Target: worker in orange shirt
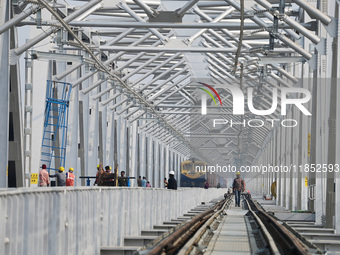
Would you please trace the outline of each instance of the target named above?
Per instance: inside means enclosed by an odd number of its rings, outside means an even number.
[[[74,181],[75,177],[73,173],[74,169],[73,168],[69,168],[69,171],[66,175],[66,186],[74,186]]]

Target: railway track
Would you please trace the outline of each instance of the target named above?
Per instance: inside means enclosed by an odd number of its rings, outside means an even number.
[[[209,244],[216,232],[224,217],[228,217],[228,210],[233,199],[233,195],[226,195],[224,199],[218,202],[212,207],[205,211],[197,215],[190,220],[180,226],[168,235],[152,242],[148,246],[138,250],[136,254],[147,254],[154,255],[165,254],[169,255],[176,254],[182,255],[195,254],[202,254],[206,251]],[[248,196],[244,194],[243,199],[243,204],[244,210],[248,210],[245,217],[249,234],[249,241],[251,244],[251,254],[272,254],[277,255],[281,254],[290,255],[303,255],[310,254],[309,248],[305,245],[292,233],[285,227],[277,221],[274,217],[267,213]]]
[[[275,254],[279,254],[292,255],[304,255],[309,254],[309,249],[294,235],[285,227],[278,222],[273,216],[267,213],[259,206],[249,197],[245,197],[245,201],[249,210],[261,225],[261,227],[266,234],[266,236],[270,241],[271,245],[269,246],[273,248],[275,243],[276,249]]]

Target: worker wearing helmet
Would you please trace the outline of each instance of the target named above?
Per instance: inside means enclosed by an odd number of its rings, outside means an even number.
[[[106,165],[105,170],[107,173],[111,173],[111,169],[113,169],[109,166],[107,166]]]
[[[101,167],[101,163],[97,165],[97,170],[96,179],[94,183],[94,187],[97,183],[98,186],[98,179],[100,170],[102,166]]]
[[[168,182],[167,189],[172,189],[177,190],[177,182],[175,178],[174,177],[175,174],[174,171],[170,171],[169,173],[169,177]]]
[[[245,183],[243,179],[241,178],[240,173],[241,172],[237,172],[236,174],[236,178],[234,179],[233,186],[233,190],[235,194],[235,207],[240,207],[240,199],[241,191],[242,193],[245,189]]]
[[[74,170],[73,168],[69,168],[69,172],[66,175],[66,186],[74,186],[75,175],[73,174]]]
[[[103,186],[114,186],[114,179],[103,178]],[[105,166],[105,177],[108,174],[112,174],[111,169],[113,169],[109,166]]]
[[[64,172],[65,171],[64,167],[59,167],[59,171],[54,174],[56,175],[50,175],[50,177],[54,177],[56,178],[56,182],[57,186],[66,186],[66,176]]]

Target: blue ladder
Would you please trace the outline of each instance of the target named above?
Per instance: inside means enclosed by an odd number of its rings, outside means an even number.
[[[69,106],[69,102],[72,86],[70,83],[52,81],[48,80],[47,82],[46,101],[44,118],[44,130],[42,142],[41,155],[41,164],[46,164],[48,173],[52,170],[58,170],[60,166],[65,167],[66,142],[67,138],[68,116]]]

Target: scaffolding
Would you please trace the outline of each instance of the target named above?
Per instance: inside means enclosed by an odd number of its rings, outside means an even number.
[[[48,172],[52,170],[58,170],[60,166],[65,167],[66,142],[67,138],[68,116],[69,106],[69,102],[72,86],[70,83],[52,81],[48,80],[47,83],[44,125],[44,130],[42,142],[41,155],[41,163],[46,164]]]

